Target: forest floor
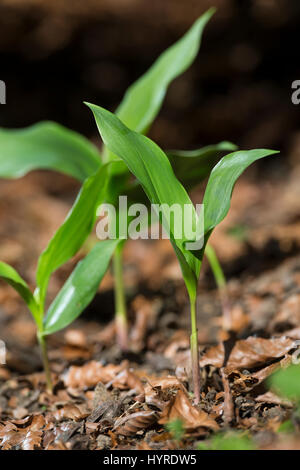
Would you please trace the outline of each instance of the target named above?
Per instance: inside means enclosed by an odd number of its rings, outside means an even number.
[[[227,275],[231,317],[231,333],[226,335],[222,330],[222,314],[219,295],[206,262],[199,286],[198,305],[201,379],[202,383],[201,402],[199,406],[193,405],[189,353],[189,318],[188,301],[177,261],[168,240],[129,242],[125,250],[125,277],[130,323],[130,352],[121,354],[116,344],[113,317],[113,282],[111,273],[107,274],[95,299],[80,319],[67,329],[49,338],[49,353],[55,386],[53,394],[47,393],[35,333],[35,327],[26,309],[12,289],[4,284],[0,284],[0,335],[7,348],[7,364],[0,367],[0,449],[196,449],[200,442],[210,444],[213,434],[232,429],[250,435],[253,447],[260,449],[300,449],[300,434],[293,404],[270,390],[267,379],[277,369],[290,363],[300,337],[300,166],[296,147],[285,174],[273,172],[269,179],[264,178],[264,166],[258,178],[242,178],[235,188],[231,211],[212,239]],[[66,178],[42,172],[13,182],[3,181],[0,187],[0,259],[10,263],[34,286],[35,268],[39,254],[68,211],[77,186]],[[56,273],[50,287],[49,301],[55,295],[74,264],[74,260]],[[178,439],[166,427],[167,422],[180,419],[183,431]],[[293,432],[279,432],[281,424],[292,418],[295,424]],[[194,191],[193,200],[199,200],[201,191]]]

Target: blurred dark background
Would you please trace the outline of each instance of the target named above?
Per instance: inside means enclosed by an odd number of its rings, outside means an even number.
[[[225,139],[231,140],[243,147],[272,147],[287,151],[298,126],[300,108],[291,103],[291,82],[300,78],[300,66],[298,44],[300,20],[300,0],[73,0],[0,0],[0,78],[7,84],[7,104],[0,107],[0,125],[6,127],[23,127],[44,119],[55,120],[92,138],[97,135],[91,114],[82,102],[87,100],[114,110],[121,99],[127,87],[147,69],[161,52],[179,38],[206,9],[214,5],[219,9],[205,30],[200,55],[190,70],[172,84],[160,115],[151,131],[151,136],[163,147],[191,148]]]

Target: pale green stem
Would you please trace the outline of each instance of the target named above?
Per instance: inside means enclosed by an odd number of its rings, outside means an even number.
[[[41,335],[40,333],[37,334],[39,345],[40,345],[42,358],[43,366],[46,378],[46,382],[48,391],[52,392],[53,388],[53,387],[49,362],[47,351],[47,348],[46,337]]]
[[[231,326],[231,320],[229,302],[227,290],[226,279],[223,271],[218,259],[215,251],[211,245],[207,244],[205,251],[205,255],[206,255],[210,265],[219,290],[222,305],[223,317],[223,328],[226,330],[230,330]]]
[[[116,330],[117,340],[120,347],[122,351],[127,351],[128,347],[128,327],[126,307],[126,303],[124,287],[123,272],[123,262],[122,258],[123,252],[123,245],[119,244],[116,249],[113,258],[114,283],[115,303],[115,312]]]
[[[205,250],[205,255],[206,255],[214,275],[216,282],[217,286],[221,289],[222,289],[227,286],[226,285],[226,279],[221,266],[218,259],[215,251],[211,245],[207,244]]]
[[[195,402],[197,405],[200,401],[200,378],[199,359],[199,355],[198,332],[197,326],[196,303],[196,298],[190,297],[190,304],[191,326],[191,332],[190,341],[191,355],[192,371],[194,394],[195,398]]]

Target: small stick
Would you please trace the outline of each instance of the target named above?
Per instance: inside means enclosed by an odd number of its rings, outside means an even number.
[[[223,385],[224,391],[224,411],[223,415],[224,423],[227,426],[233,421],[234,417],[234,406],[229,381],[225,373],[224,367],[223,366],[220,370]]]

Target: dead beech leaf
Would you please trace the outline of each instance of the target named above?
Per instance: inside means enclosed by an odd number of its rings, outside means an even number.
[[[94,386],[99,382],[107,383],[114,379],[117,374],[122,370],[122,366],[110,364],[106,366],[101,365],[99,362],[94,361],[90,361],[83,366],[71,366],[63,377],[64,382],[67,387],[76,388],[83,388],[87,387]]]
[[[228,373],[233,370],[247,369],[263,365],[271,360],[285,356],[289,351],[295,347],[295,341],[287,337],[283,336],[282,337],[267,339],[254,337],[250,337],[245,340],[238,340],[232,350],[226,366],[226,372]],[[209,348],[200,360],[200,366],[212,365],[216,367],[222,367],[224,360],[224,349],[223,344],[220,344]]]
[[[294,294],[288,297],[282,304],[278,312],[275,317],[270,326],[274,329],[282,324],[290,325],[290,329],[293,328],[298,327],[300,322],[300,293]]]
[[[76,405],[72,404],[66,404],[66,405],[54,412],[53,415],[56,421],[60,421],[68,419],[71,419],[77,421],[81,419],[86,416],[85,414],[81,412],[79,408]]]
[[[294,406],[292,402],[287,399],[280,397],[271,391],[269,391],[256,397],[255,400],[258,403],[265,403],[279,405],[284,406],[288,408],[292,408]]]
[[[38,448],[40,448],[42,439],[42,431],[33,431],[29,430],[26,434],[24,438],[21,443],[21,448],[24,450],[34,450]]]
[[[203,427],[217,431],[219,427],[215,420],[209,416],[206,412],[193,405],[187,396],[182,390],[178,390],[176,396],[171,400],[169,404],[164,410],[161,415],[159,422],[161,424],[165,424],[176,419],[180,419],[183,423],[184,426],[187,431],[192,431],[198,428]]]
[[[288,366],[291,362],[292,359],[291,356],[286,356],[278,362],[276,362],[252,374],[253,378],[257,379],[258,383],[258,384],[262,382],[274,372],[282,367],[284,368]]]
[[[232,390],[236,393],[241,393],[248,392],[257,386],[278,369],[282,367],[286,367],[290,364],[291,360],[291,356],[287,356],[279,361],[271,364],[253,373],[249,374],[244,374],[238,370],[234,370],[229,373],[230,380],[232,381]]]
[[[166,376],[168,377],[163,377],[149,380],[145,387],[145,391],[144,395],[145,401],[148,405],[156,406],[160,410],[164,409],[166,405],[174,395],[175,392],[180,389],[186,391],[183,385],[177,377],[171,376]]]
[[[43,433],[42,429],[45,423],[44,417],[42,415],[38,415],[33,417],[30,425],[24,428],[18,428],[15,424],[9,423],[0,430],[0,445],[3,450],[8,450],[14,447],[20,448],[23,450],[33,450],[41,447],[42,435]]]
[[[137,393],[143,394],[144,392],[144,387],[140,379],[131,371],[127,369],[125,369],[120,372],[110,381],[108,385],[112,386],[115,388],[124,389],[128,389],[133,390]]]
[[[150,388],[160,387],[162,390],[169,389],[183,389],[184,387],[180,380],[176,377],[172,376],[162,376],[164,377],[150,378],[146,387],[146,391]]]
[[[128,415],[120,418],[115,422],[114,431],[118,434],[125,436],[130,436],[135,435],[138,431],[143,430],[154,424],[157,420],[159,416],[158,412],[151,410],[147,411],[143,410]]]
[[[231,383],[232,383],[231,387],[232,391],[236,394],[244,393],[249,391],[259,384],[259,383],[258,379],[254,377],[250,374],[243,374],[241,371],[237,370],[232,370],[228,375],[228,377]]]

